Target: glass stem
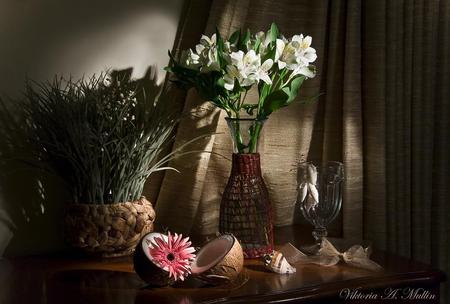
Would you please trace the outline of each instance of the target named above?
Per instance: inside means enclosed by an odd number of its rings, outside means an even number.
[[[322,242],[322,239],[326,237],[328,233],[327,234],[327,229],[324,227],[316,226],[313,231],[312,234],[317,244],[320,246]]]

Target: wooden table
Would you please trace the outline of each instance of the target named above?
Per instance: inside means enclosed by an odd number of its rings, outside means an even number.
[[[445,277],[444,273],[429,266],[406,259],[375,251],[372,258],[386,269],[383,273],[375,273],[350,267],[343,264],[327,268],[313,265],[296,265],[298,273],[291,275],[282,275],[266,272],[259,260],[248,260],[242,277],[242,281],[231,289],[220,287],[199,287],[189,286],[146,289],[144,284],[133,271],[131,258],[95,259],[60,257],[38,257],[7,259],[0,260],[0,303],[125,303],[242,303],[272,303],[325,302],[376,303],[380,301],[362,299],[361,297],[383,298],[389,292],[398,299],[409,289],[418,294],[412,294],[413,300],[407,300],[403,303],[439,303],[439,286]],[[278,245],[289,241],[296,245],[306,241],[311,230],[303,227],[296,226],[277,229],[275,234]],[[425,297],[430,300],[420,302]],[[399,303],[391,299],[390,303]]]

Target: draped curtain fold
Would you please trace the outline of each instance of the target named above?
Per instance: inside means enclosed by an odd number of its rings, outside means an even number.
[[[212,34],[216,25],[224,37],[238,28],[248,28],[253,32],[267,29],[275,21],[285,36],[302,33],[313,37],[313,46],[317,51],[317,76],[304,84],[297,102],[271,115],[264,128],[261,150],[263,172],[275,213],[275,226],[289,225],[299,219],[295,205],[297,197],[297,164],[308,159],[318,164],[327,160],[344,161],[346,176],[342,214],[330,228],[332,235],[372,240],[376,247],[427,262],[448,271],[450,267],[450,243],[449,151],[450,49],[449,0],[365,0],[330,1],[284,0],[240,0],[186,1],[174,52],[193,46],[203,33]],[[213,134],[197,142],[191,148],[211,152],[184,156],[170,163],[182,173],[167,172],[163,178],[156,205],[158,224],[176,231],[198,235],[207,235],[217,232],[220,200],[230,171],[231,143],[223,113],[198,97],[195,92],[189,91],[186,96],[176,95],[184,100],[185,117],[178,128],[175,147],[201,134]],[[324,92],[317,102],[305,105],[298,101]],[[256,98],[255,92],[249,98]]]

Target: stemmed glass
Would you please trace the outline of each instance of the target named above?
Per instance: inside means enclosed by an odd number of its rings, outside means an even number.
[[[301,163],[298,168],[299,186],[298,200],[297,202],[300,206],[301,211],[306,220],[314,226],[312,234],[316,242],[316,246],[320,246],[322,239],[328,235],[326,227],[338,216],[342,203],[342,189],[344,178],[344,167],[343,163],[335,161],[329,161],[323,167],[319,169],[310,162]]]

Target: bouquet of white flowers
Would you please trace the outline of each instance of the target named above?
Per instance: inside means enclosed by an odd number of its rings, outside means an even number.
[[[195,88],[203,99],[210,101],[215,105],[224,110],[230,118],[240,118],[241,109],[246,111],[250,115],[258,119],[265,119],[273,112],[280,108],[288,105],[295,99],[304,80],[315,76],[315,66],[311,64],[317,57],[315,49],[311,47],[312,38],[310,36],[296,35],[288,39],[280,34],[276,24],[272,24],[267,33],[261,32],[252,35],[248,29],[244,34],[239,30],[235,32],[226,41],[218,31],[210,37],[203,35],[195,49],[183,50],[178,61],[169,53],[171,60],[166,70],[171,72],[176,76],[175,82],[185,89]],[[258,88],[259,96],[259,103],[251,104],[245,103],[246,94],[256,84]]]
[[[258,141],[264,122],[270,114],[294,101],[304,80],[315,76],[315,68],[312,64],[317,58],[315,49],[311,47],[311,36],[295,35],[288,39],[281,35],[276,25],[272,24],[266,33],[260,32],[253,35],[247,30],[244,34],[239,30],[235,32],[226,40],[222,38],[218,30],[210,37],[203,35],[195,48],[182,51],[180,57],[176,59],[169,53],[171,59],[167,70],[175,75],[174,82],[186,90],[194,87],[201,97],[225,111],[229,115],[226,119],[231,131],[234,148],[231,176],[223,193],[220,210],[219,229],[221,233],[232,233],[241,240],[245,256],[251,258],[259,257],[273,252],[273,229],[271,205],[268,192],[261,174],[260,159],[258,152]],[[259,90],[258,101],[253,103],[246,102],[247,92],[255,87]]]

